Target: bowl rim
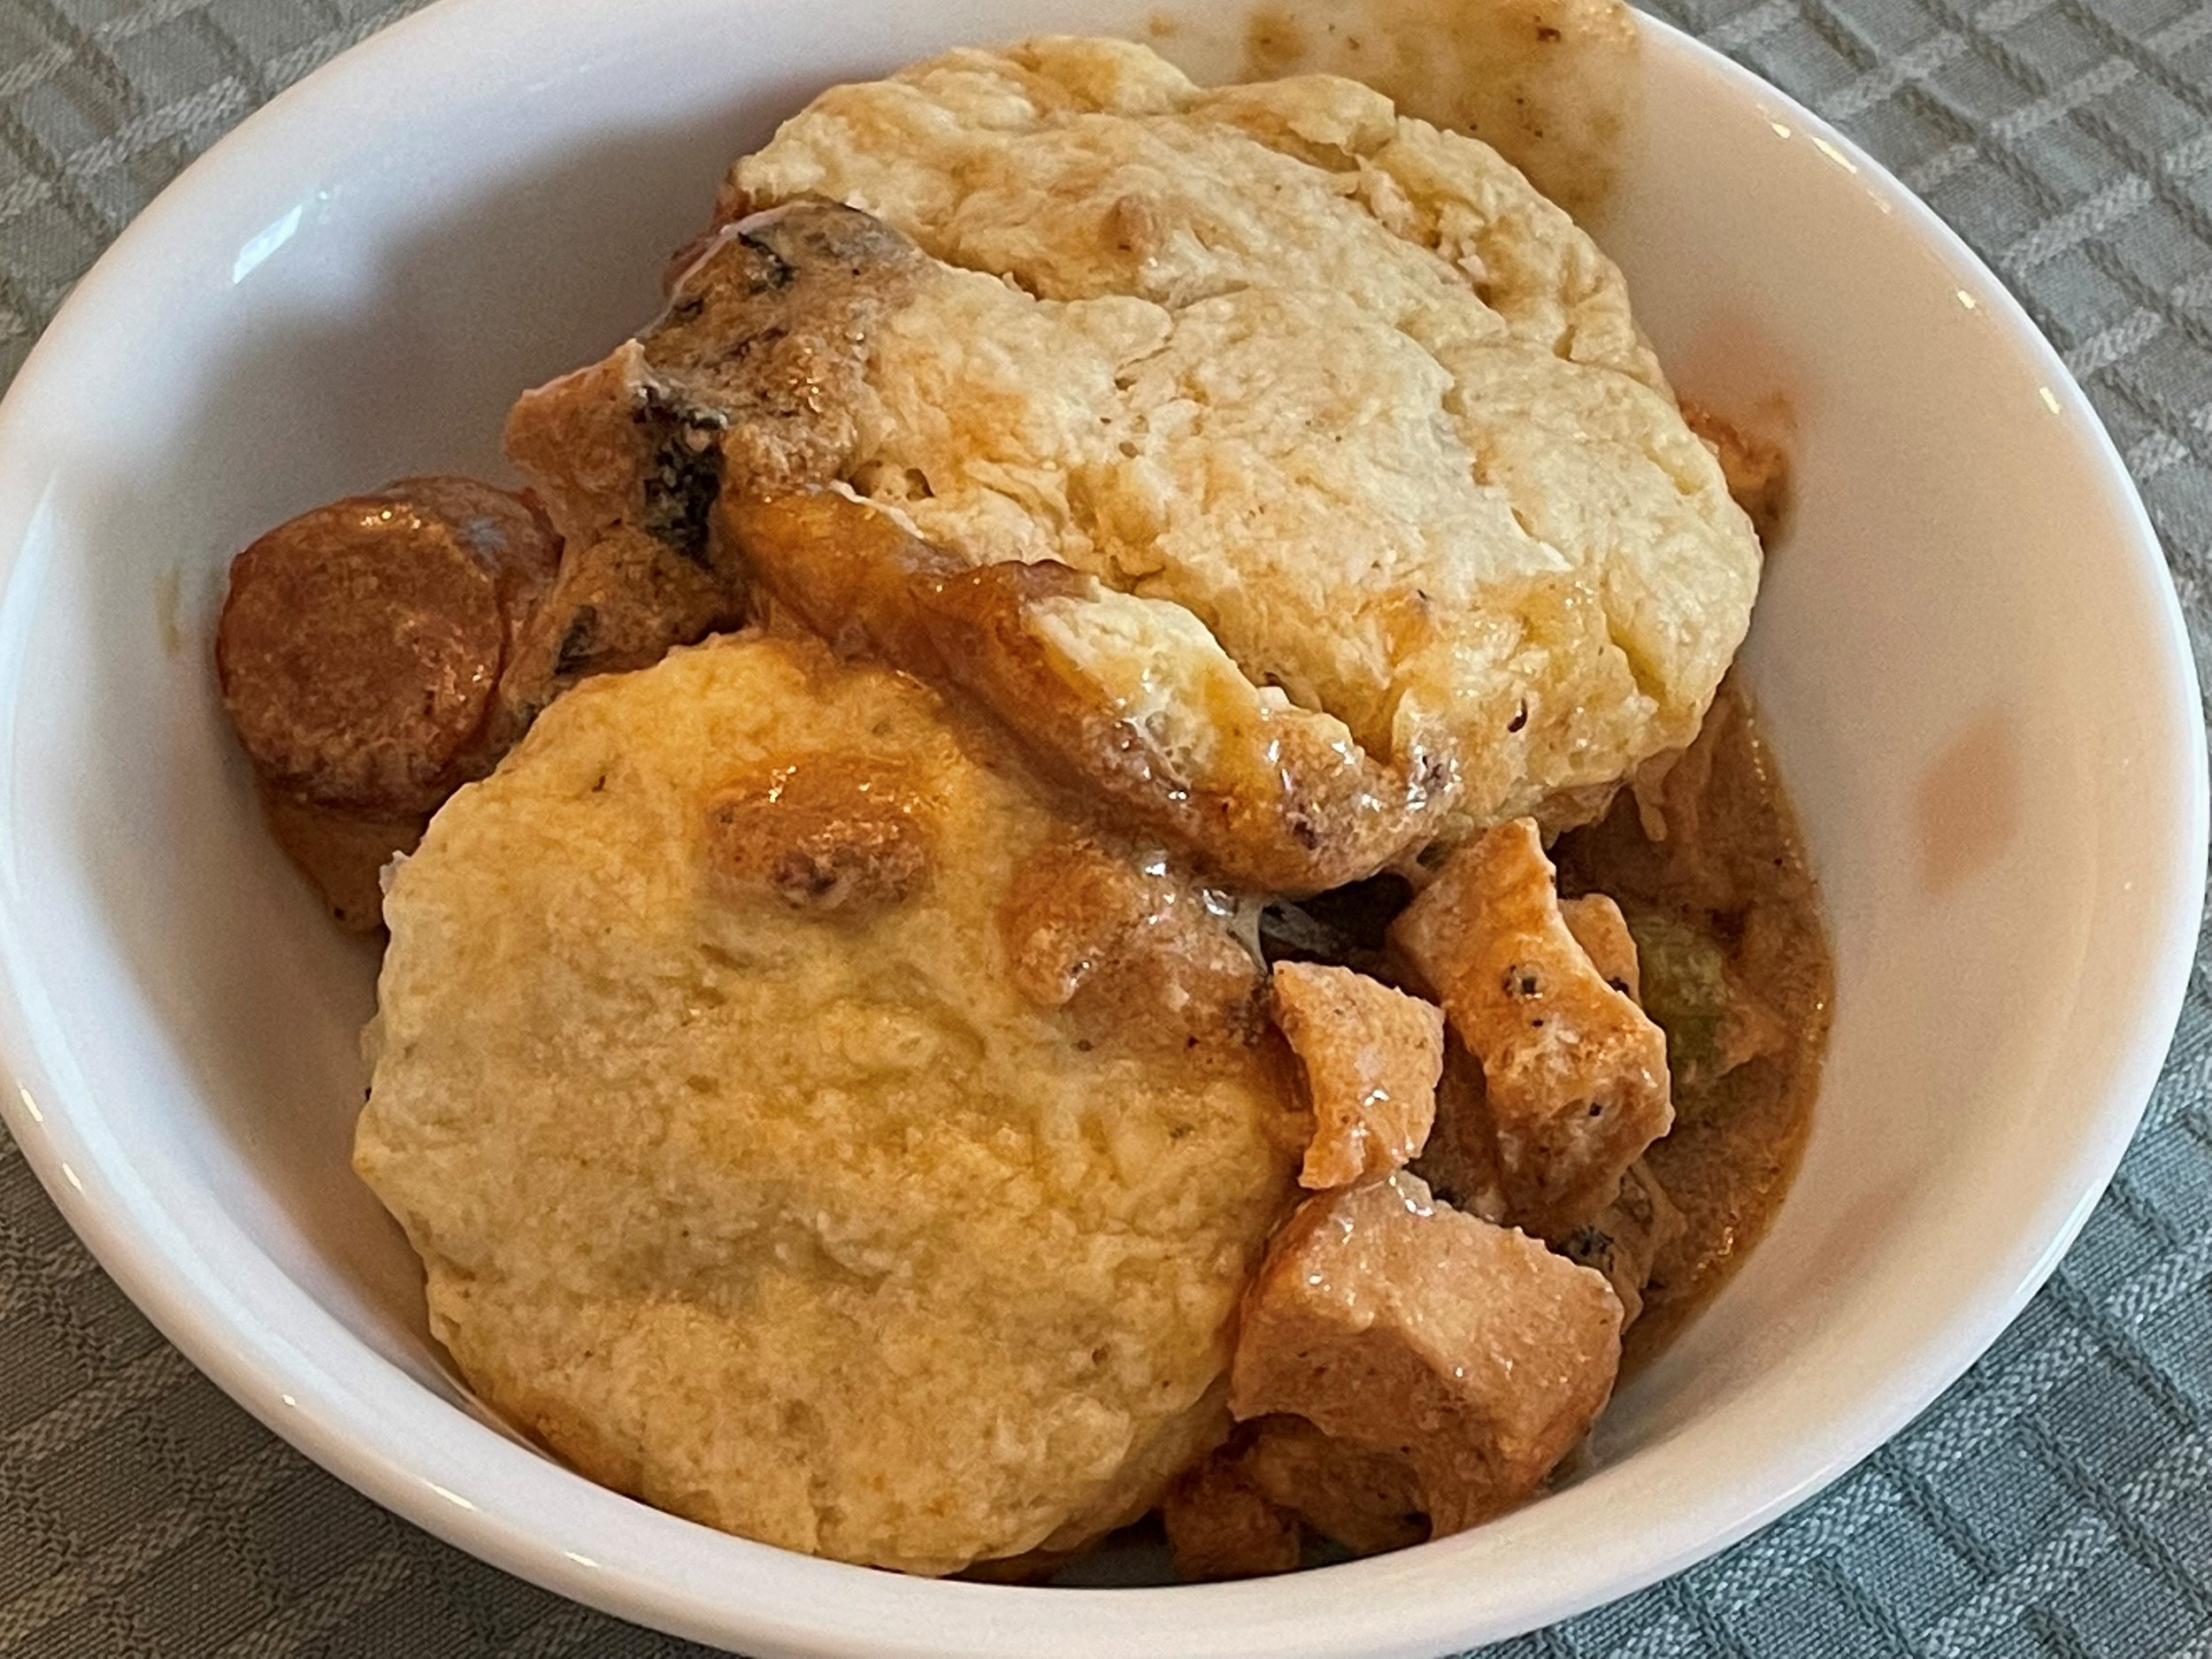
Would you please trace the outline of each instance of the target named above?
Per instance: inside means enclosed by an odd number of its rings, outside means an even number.
[[[2162,659],[2179,788],[2147,986],[2076,1155],[2050,1181],[2071,1200],[2062,1224],[2006,1286],[1921,1346],[1904,1372],[1791,1449],[1752,1494],[1709,1502],[1689,1525],[1655,1531],[1600,1574],[1528,1582],[1482,1609],[1419,1564],[1433,1546],[1283,1578],[1238,1584],[1103,1590],[1029,1588],[902,1578],[726,1537],[593,1486],[442,1401],[429,1427],[408,1416],[434,1396],[392,1365],[354,1372],[258,1319],[251,1298],[168,1253],[190,1245],[139,1207],[102,1200],[97,1177],[117,1177],[64,1105],[74,1091],[44,1063],[31,1032],[39,1023],[6,909],[0,906],[0,1116],[73,1229],[155,1325],[231,1397],[308,1457],[411,1522],[503,1569],[593,1607],[703,1640],[792,1655],[1032,1655],[1049,1612],[1055,1651],[1076,1656],[1126,1653],[1366,1655],[1435,1652],[1440,1643],[1525,1632],[1633,1592],[1724,1549],[1816,1493],[1893,1437],[1984,1353],[2059,1263],[2117,1167],[2160,1073],[2195,956],[2208,846],[2207,757],[2195,659],[2156,533],[2110,437],[2062,360],[2002,283],[1945,223],[1851,140],[1765,81],[1667,22],[1639,13],[1646,52],[1765,109],[1845,159],[2032,359],[2089,450],[2116,532],[2115,551],[2147,584]],[[106,250],[61,308],[0,403],[0,618],[30,529],[21,457],[42,403],[69,397],[68,362],[111,305],[129,303],[135,273],[277,147],[321,134],[331,109],[356,120],[377,102],[359,96],[420,61],[480,40],[520,7],[545,31],[594,12],[598,0],[438,0],[357,44],[269,102],[180,173]],[[271,1263],[263,1292],[297,1301],[357,1348],[357,1340]],[[452,1447],[472,1453],[471,1479],[440,1485],[435,1454]],[[629,1547],[609,1551],[593,1517],[627,1525]]]

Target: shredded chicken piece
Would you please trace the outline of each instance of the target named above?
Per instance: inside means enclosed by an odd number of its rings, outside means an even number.
[[[1514,1220],[1548,1239],[1558,1239],[1591,1220],[1614,1200],[1624,1171],[1673,1122],[1664,1035],[1628,995],[1608,982],[1562,917],[1553,872],[1532,819],[1500,826],[1455,853],[1393,928],[1393,941],[1434,990],[1460,1037],[1481,1060],[1504,1190]]]
[[[1355,1448],[1402,1458],[1417,1479],[1423,1508],[1440,1536],[1476,1525],[1526,1500],[1586,1430],[1609,1397],[1618,1365],[1621,1303],[1601,1276],[1551,1252],[1537,1240],[1438,1204],[1419,1178],[1402,1171],[1382,1180],[1307,1199],[1277,1236],[1247,1297],[1231,1377],[1230,1407],[1240,1418],[1289,1413]]]
[[[1302,1186],[1316,1189],[1340,1187],[1402,1167],[1420,1153],[1434,1120],[1437,1083],[1442,1066],[1445,1020],[1440,1009],[1346,968],[1286,961],[1274,965],[1272,979],[1274,1017],[1302,1066],[1316,1124],[1299,1177]]]

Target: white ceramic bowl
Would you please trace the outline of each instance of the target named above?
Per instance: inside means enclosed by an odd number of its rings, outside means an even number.
[[[346,1163],[373,957],[334,936],[262,833],[211,687],[206,631],[227,556],[265,526],[316,501],[413,471],[498,471],[499,417],[516,389],[597,355],[653,309],[660,259],[699,223],[722,165],[817,88],[955,43],[1050,28],[1136,30],[1159,0],[449,0],[372,40],[253,118],[161,197],[81,284],[0,412],[0,1047],[12,1072],[8,1122],[76,1228],[164,1331],[249,1409],[324,1464],[410,1518],[511,1570],[631,1618],[763,1655],[1424,1655],[1526,1629],[1654,1581],[1779,1515],[1878,1445],[1979,1355],[2055,1264],[2120,1156],[2166,1048],[2190,960],[2206,866],[2203,733],[2192,664],[2158,546],[2107,438],[2059,362],[1981,265],[1878,166],[1786,99],[1667,28],[1646,25],[1643,131],[1601,231],[1679,385],[1727,410],[1779,391],[1795,410],[1800,512],[1761,602],[1748,670],[1808,828],[1839,951],[1839,1009],[1816,1134],[1778,1231],[1702,1322],[1617,1400],[1583,1471],[1560,1492],[1472,1534],[1288,1579],[1203,1587],[1048,1591],[923,1582],[815,1561],[711,1533],[588,1485],[481,1419],[424,1335],[414,1262]]]

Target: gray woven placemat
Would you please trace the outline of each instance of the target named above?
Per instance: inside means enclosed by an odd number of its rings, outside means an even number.
[[[1517,1658],[2051,1655],[2073,1659],[2212,1659],[2212,995],[2201,955],[2173,1056],[2122,1173],[2051,1285],[1982,1363],[1909,1431],[1827,1494],[1747,1544],[1647,1594],[1492,1652]],[[607,1619],[521,1584],[427,1538],[320,1472],[243,1416],[157,1336],[75,1243],[14,1148],[0,1136],[0,1653],[56,1658],[373,1655],[380,1659],[628,1659],[702,1651]],[[1683,0],[1660,8],[1845,127],[1927,198],[2012,284],[2086,386],[2150,502],[2203,657],[2212,603],[2212,0]],[[81,272],[182,165],[271,94],[420,0],[0,0],[0,386]]]

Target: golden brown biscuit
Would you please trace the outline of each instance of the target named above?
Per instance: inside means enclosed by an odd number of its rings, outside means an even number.
[[[1224,1430],[1224,1377],[1237,1296],[1290,1197],[1296,1116],[1286,1059],[1254,1010],[1261,976],[1218,910],[1154,859],[1061,917],[1064,933],[1111,941],[1113,995],[1036,998],[1010,959],[1033,867],[1118,856],[1038,795],[1010,757],[972,745],[937,697],[895,672],[839,664],[813,642],[741,635],[674,653],[652,670],[590,680],[554,703],[495,775],[450,801],[391,885],[372,1097],[359,1125],[356,1163],[424,1256],[433,1328],[485,1397],[593,1477],[696,1520],[803,1551],[926,1573],[1080,1542],[1139,1513]],[[1125,926],[1132,890],[1168,923]]]
[[[1709,451],[1688,429],[1631,316],[1620,275],[1578,230],[1484,144],[1400,117],[1379,93],[1325,75],[1207,91],[1139,45],[1048,38],[1002,51],[957,50],[881,81],[831,89],[731,173],[726,214],[827,197],[859,208],[912,239],[929,257],[905,299],[875,319],[849,481],[967,565],[1056,560],[1122,595],[1184,610],[1254,687],[1335,722],[1398,793],[1384,797],[1401,848],[1531,813],[1554,826],[1593,817],[1639,760],[1688,741],[1745,627],[1758,575],[1758,548]],[[1094,682],[1141,685],[1152,632],[1070,616]],[[1169,756],[1205,755],[1207,717],[1187,710]]]
[[[889,511],[835,489],[757,499],[726,492],[716,517],[721,539],[789,614],[847,652],[864,650],[964,696],[1003,723],[1046,772],[1138,830],[1174,844],[1240,889],[1308,893],[1361,876],[1418,836],[1448,799],[1441,770],[1404,777],[1371,760],[1334,718],[1293,706],[1279,691],[1254,687],[1207,631],[1180,605],[1121,594],[1055,560],[1010,560],[973,567],[918,539]]]

